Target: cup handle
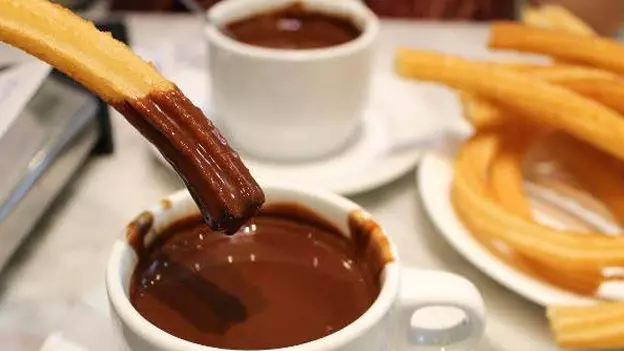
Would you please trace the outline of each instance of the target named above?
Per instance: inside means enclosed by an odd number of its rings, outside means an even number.
[[[401,287],[396,312],[396,351],[404,351],[429,349],[438,347],[442,350],[448,350],[449,345],[454,350],[472,350],[483,334],[485,325],[485,309],[483,300],[477,288],[470,282],[464,278],[454,274],[437,271],[430,271],[403,267],[401,275]],[[412,326],[411,319],[415,312],[426,307],[451,307],[461,310],[465,315],[464,319],[455,325],[444,329],[430,329]]]

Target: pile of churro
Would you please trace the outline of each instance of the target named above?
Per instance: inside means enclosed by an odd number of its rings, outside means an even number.
[[[437,53],[401,48],[396,56],[396,71],[404,77],[440,83],[457,90],[464,107],[465,116],[475,129],[474,135],[462,145],[456,157],[451,197],[456,212],[465,226],[481,244],[507,263],[546,282],[581,295],[596,297],[597,289],[606,281],[617,278],[606,276],[604,272],[610,268],[624,266],[624,237],[608,235],[597,230],[584,232],[553,228],[538,221],[530,204],[525,186],[528,177],[526,167],[529,152],[538,146],[570,174],[580,189],[589,194],[620,224],[624,219],[624,85],[624,46],[616,41],[596,36],[591,28],[562,8],[547,6],[527,10],[522,22],[493,23],[489,48],[539,54],[552,58],[551,64],[507,63],[476,61]],[[559,345],[568,348],[624,348],[624,302],[603,301],[591,306],[549,306],[547,314],[554,336]]]
[[[110,34],[100,32],[93,24],[82,19],[70,11],[46,0],[0,0],[0,40],[23,50],[51,64],[97,94],[123,114],[128,121],[156,146],[183,179],[207,220],[214,229],[232,233],[256,213],[264,201],[264,194],[238,156],[213,124],[204,115],[201,110],[192,104],[176,86],[158,73],[155,68],[136,55],[124,44],[112,38]]]

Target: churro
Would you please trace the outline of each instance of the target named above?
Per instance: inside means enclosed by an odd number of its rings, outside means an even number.
[[[93,25],[64,8],[44,0],[0,0],[0,40],[23,50],[51,64],[100,96],[124,115],[128,121],[156,146],[183,179],[205,217],[214,229],[234,232],[258,210],[264,201],[264,194],[236,153],[227,143],[216,127],[184,95],[176,86],[158,73],[155,68],[131,52],[126,45],[99,31]]]

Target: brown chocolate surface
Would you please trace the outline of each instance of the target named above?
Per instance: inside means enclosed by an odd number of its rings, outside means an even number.
[[[209,225],[215,230],[221,230],[230,234],[235,232],[258,211],[264,201],[264,194],[247,169],[236,152],[232,149],[219,131],[205,116],[200,109],[194,106],[177,88],[169,91],[156,91],[144,98],[118,104],[113,106],[122,113],[130,123],[140,131],[148,140],[154,144],[182,178]]]
[[[366,212],[362,210],[355,210],[350,213],[348,219],[348,223],[352,240],[359,257],[368,263],[369,269],[375,276],[379,276],[387,263],[395,261],[390,242],[379,223],[378,223]]]
[[[328,47],[343,44],[355,39],[361,34],[361,29],[356,26],[350,19],[312,9],[307,9],[302,3],[296,3],[289,6],[243,19],[227,24],[225,32],[234,39],[247,44],[264,47],[282,49],[308,49]]]
[[[211,230],[197,216],[184,219],[171,226],[141,255],[131,283],[130,298],[133,305],[146,319],[164,331],[187,340],[214,347],[237,349],[260,349],[290,346],[317,339],[339,330],[354,321],[369,308],[379,293],[378,264],[369,264],[362,254],[370,251],[358,245],[371,245],[370,241],[349,240],[335,228],[308,210],[292,204],[267,206],[234,236],[225,236]],[[150,220],[148,215],[143,215],[129,231],[136,235],[147,231]]]

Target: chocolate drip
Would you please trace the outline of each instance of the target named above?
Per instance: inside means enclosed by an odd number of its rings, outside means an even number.
[[[357,38],[361,35],[362,31],[352,20],[343,15],[327,13],[309,8],[304,3],[296,2],[284,7],[275,9],[268,12],[258,14],[229,23],[223,32],[236,40],[247,44],[278,49],[311,49],[329,47],[344,44]]]
[[[264,201],[264,194],[238,156],[218,130],[204,115],[199,108],[195,106],[176,88],[171,90],[154,92],[143,98],[133,100],[113,105],[137,129],[152,143],[156,146],[181,177],[211,228],[233,234],[258,211]]]

